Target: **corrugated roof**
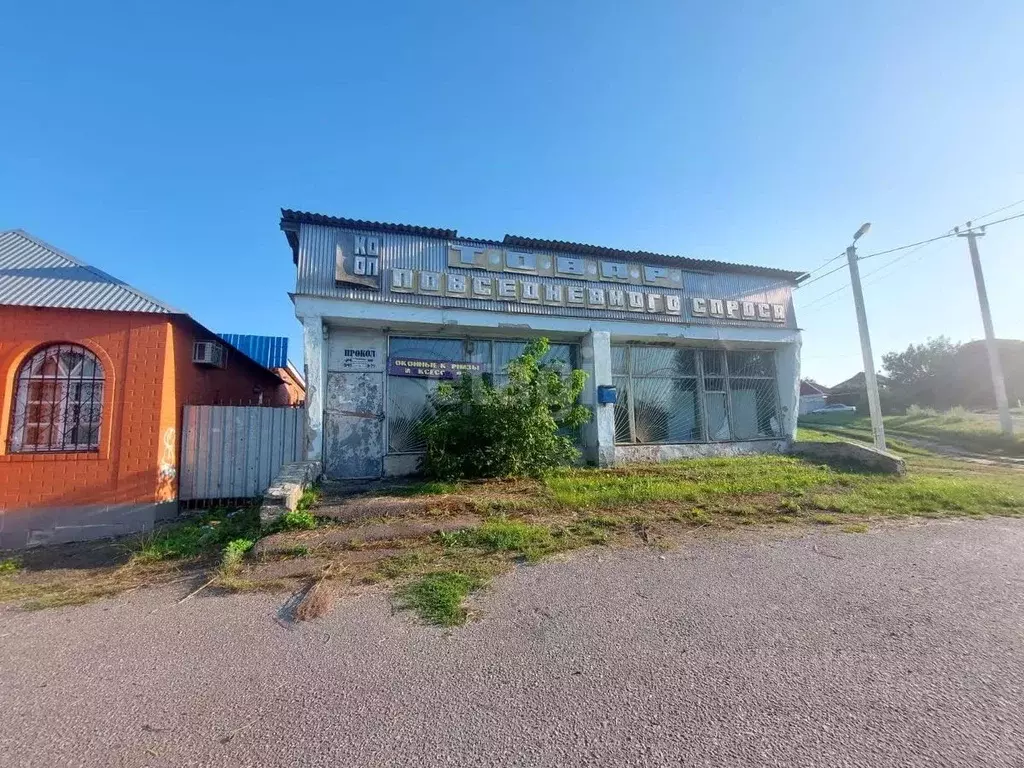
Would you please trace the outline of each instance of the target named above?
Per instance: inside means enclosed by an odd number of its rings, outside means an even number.
[[[390,232],[451,239],[458,236],[456,230],[392,223],[367,221],[319,214],[288,209],[281,209],[280,228],[285,232],[293,251],[293,261],[297,262],[297,235],[298,225],[302,223],[325,225],[370,231]]]
[[[0,231],[0,305],[175,314],[184,314],[104,272],[82,262],[22,230]]]
[[[623,260],[629,259],[659,262],[696,270],[763,275],[797,282],[806,273],[769,267],[701,259],[649,252],[640,250],[628,250],[557,240],[546,240],[506,234],[502,241],[470,238],[475,242],[503,245],[510,247],[568,253]],[[302,223],[317,224],[369,231],[394,232],[449,239],[458,239],[458,232],[454,229],[442,229],[402,224],[374,222],[282,209],[281,228],[285,232],[293,253],[293,262],[298,263],[298,226]]]
[[[539,239],[506,234],[502,242],[507,246],[527,249],[569,253],[607,259],[663,262],[694,270],[764,275],[795,281],[805,273],[769,267],[687,257],[636,250],[627,250],[574,242]]]
[[[265,336],[244,334],[219,334],[226,342],[265,368],[284,368],[287,364],[288,338],[284,337]]]

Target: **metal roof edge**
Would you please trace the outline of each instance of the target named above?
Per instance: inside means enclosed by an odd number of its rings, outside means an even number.
[[[121,287],[140,298],[150,302],[161,308],[168,314],[188,314],[138,289],[126,282],[92,265],[86,263],[57,247],[20,228],[0,232],[0,234],[16,234],[28,240],[36,245],[57,255],[90,272],[104,280],[108,281]]]
[[[304,391],[306,390],[306,383],[304,375],[298,369],[292,361],[289,358],[286,362],[285,370],[294,378]]]
[[[378,222],[336,217],[282,208],[280,228],[285,232],[293,253],[293,262],[297,264],[298,256],[297,230],[300,224],[307,223],[380,232],[393,232],[439,238],[467,240],[471,242],[578,254],[582,255],[651,260],[701,271],[741,273],[775,277],[798,285],[807,276],[806,272],[763,266],[688,257],[637,250],[630,250],[558,240],[547,240],[508,234],[500,241],[482,238],[459,237],[457,230]]]

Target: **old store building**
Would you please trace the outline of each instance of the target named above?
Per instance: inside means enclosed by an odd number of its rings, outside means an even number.
[[[531,337],[544,336],[552,341],[551,357],[589,373],[584,399],[596,414],[580,435],[585,458],[600,465],[638,460],[782,450],[795,433],[798,412],[800,336],[790,295],[801,274],[796,272],[507,235],[499,241],[460,237],[455,230],[367,222],[285,210],[281,220],[297,270],[293,304],[304,329],[310,458],[322,459],[327,478],[367,478],[415,472],[423,446],[414,425],[428,414],[428,393],[444,378],[466,371],[501,379],[506,365]]]

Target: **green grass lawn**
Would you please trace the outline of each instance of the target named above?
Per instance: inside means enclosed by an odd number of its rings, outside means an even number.
[[[1006,437],[999,432],[998,423],[990,414],[976,414],[961,408],[955,408],[941,414],[930,409],[913,409],[905,415],[884,417],[887,438],[904,438],[925,440],[971,452],[990,453],[1014,457],[1024,457],[1024,430],[1020,430],[1012,437]],[[800,420],[800,427],[825,433],[838,437],[857,440],[870,443],[872,439],[869,417],[845,418],[807,416]]]

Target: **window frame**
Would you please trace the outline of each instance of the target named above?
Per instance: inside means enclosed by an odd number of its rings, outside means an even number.
[[[438,341],[458,341],[464,345],[468,342],[481,343],[488,343],[490,348],[486,374],[491,376],[493,381],[503,375],[496,368],[496,345],[501,343],[526,344],[534,339],[519,337],[488,337],[445,336],[409,333],[388,333],[386,337],[386,359],[390,360],[392,339],[418,339]],[[390,413],[391,383],[392,376],[388,372],[385,364],[384,376],[385,380],[384,399],[386,409],[383,432],[385,456],[422,456],[426,450],[396,451],[391,450],[391,417]],[[581,344],[577,341],[548,340],[552,346],[568,346],[570,351],[569,367],[570,371],[579,367]],[[465,356],[465,345],[462,352]]]
[[[615,435],[615,445],[635,446],[640,445],[667,445],[700,444],[707,441],[707,427],[704,400],[702,369],[702,357],[698,348],[664,344],[630,344],[613,345],[624,350],[625,374],[612,372],[613,381],[617,378],[625,378],[627,383],[627,400],[628,426],[631,440],[627,442],[620,442]],[[695,380],[694,394],[697,399],[697,414],[700,435],[698,439],[643,442],[637,441],[636,414],[635,410],[636,400],[636,388],[634,384],[635,379],[667,379],[675,381],[686,381]],[[634,370],[633,349],[642,347],[694,352],[694,374],[658,375],[635,375]]]
[[[780,440],[785,438],[784,434],[772,436],[737,437],[735,433],[732,375],[728,359],[730,353],[771,354],[774,375],[746,375],[736,376],[736,380],[755,380],[772,382],[773,398],[776,416],[782,430],[781,406],[776,349],[751,348],[683,346],[668,344],[625,343],[611,346],[624,349],[625,373],[612,372],[613,379],[625,378],[627,383],[626,404],[628,414],[629,442],[620,441],[615,434],[615,446],[718,444],[730,443]],[[647,347],[692,350],[695,356],[696,392],[701,438],[696,440],[643,442],[636,441],[635,396],[634,378],[663,378],[692,379],[694,376],[658,377],[634,376],[632,348]],[[706,397],[709,391],[715,393],[720,392],[725,395],[725,416],[730,437],[723,439],[715,439],[711,437]],[[708,373],[705,358],[707,354],[720,355],[719,372]],[[707,378],[722,379],[723,389],[707,390]]]
[[[85,345],[76,342],[54,341],[37,346],[22,358],[13,376],[6,452],[11,455],[28,456],[38,455],[99,454],[102,448],[108,385],[107,373],[100,355]],[[78,366],[92,365],[92,375],[73,375],[74,368],[60,372],[61,358],[64,353],[78,353],[83,356]],[[30,372],[41,357],[43,367],[51,350],[56,350],[57,369],[51,377],[43,373],[35,375]],[[31,429],[38,429],[49,424],[49,437],[45,445],[35,441],[27,444],[27,438]],[[33,385],[43,386],[49,384],[57,392],[49,399],[32,400]],[[32,404],[52,410],[48,421],[30,421]],[[82,421],[83,404],[87,404],[89,421]],[[85,427],[89,441],[81,442],[79,433]],[[91,390],[88,400],[81,399],[82,390],[87,387]],[[68,411],[77,408],[77,418],[68,419]],[[68,434],[75,434],[75,442],[69,442]],[[59,434],[59,444],[53,437],[55,433]],[[77,395],[71,394],[77,389]]]

